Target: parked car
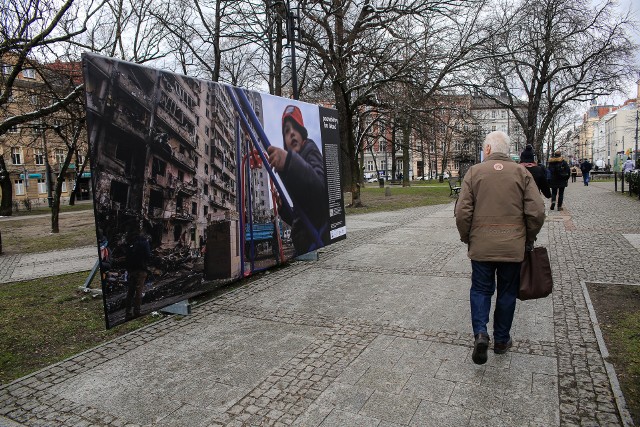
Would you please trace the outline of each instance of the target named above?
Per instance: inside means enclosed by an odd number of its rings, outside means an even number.
[[[378,182],[378,178],[376,177],[373,177],[366,179],[366,182],[369,183],[376,183]]]

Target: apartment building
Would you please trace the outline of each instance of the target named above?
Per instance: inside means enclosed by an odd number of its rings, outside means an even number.
[[[498,130],[507,133],[511,138],[511,151],[516,159],[525,146],[526,139],[520,125],[515,119],[512,112],[491,99],[475,95],[444,95],[435,99],[430,107],[424,109],[429,111],[419,125],[419,129],[414,129],[410,136],[409,163],[410,179],[435,178],[445,172],[452,176],[457,176],[473,164],[480,161],[481,145],[487,133]],[[394,162],[396,173],[401,172],[404,160],[401,145],[403,129],[393,129],[389,122],[382,121],[372,127],[372,136],[368,137],[364,144],[365,149],[362,155],[362,163],[365,179],[372,179],[376,177],[376,173],[389,179],[398,178],[391,176]],[[522,103],[519,107],[522,115],[526,117],[526,104]],[[374,115],[366,120],[376,120]],[[392,146],[392,140],[396,144],[395,151]]]
[[[67,127],[80,126],[66,111],[60,111],[45,117],[14,126],[6,133],[0,136],[0,148],[12,185],[12,198],[15,209],[22,209],[27,206],[46,205],[53,196],[57,181],[61,180],[61,198],[63,202],[69,199],[73,190],[77,186],[76,199],[91,199],[91,189],[90,182],[91,172],[87,157],[86,132],[81,132],[77,152],[72,154],[67,169],[63,171],[69,149],[67,143],[54,128],[62,129],[62,134],[69,134]],[[38,64],[38,69],[26,68],[20,71],[13,85],[11,95],[7,103],[0,107],[0,114],[4,117],[20,115],[35,111],[50,104],[52,100],[52,90],[69,90],[72,84],[77,84],[80,73],[79,63]],[[11,58],[5,56],[1,65],[0,79],[4,79],[12,72],[13,66]]]
[[[474,125],[478,131],[477,135],[480,145],[488,133],[495,131],[501,131],[509,135],[511,142],[511,152],[514,158],[519,159],[519,155],[524,149],[526,145],[526,138],[521,126],[514,116],[513,112],[495,101],[481,96],[473,95],[471,101],[471,109],[470,113],[474,121]],[[526,103],[522,102],[517,107],[521,116],[526,117],[527,109]]]
[[[96,210],[104,223],[109,224],[108,217],[120,221],[142,221],[151,236],[153,248],[169,249],[179,245],[195,248],[204,244],[207,226],[212,222],[238,217],[238,186],[236,180],[238,164],[234,116],[230,109],[231,104],[224,86],[103,58],[92,58],[86,62],[94,79],[87,83],[87,104],[90,114],[95,164],[94,168],[101,178],[96,181],[97,204]],[[239,156],[245,155],[241,149]],[[106,235],[110,230],[102,230]]]
[[[583,116],[583,121],[578,130],[579,137],[572,144],[573,156],[577,159],[592,159],[593,163],[600,168],[610,167],[614,169],[629,157],[636,159],[640,153],[636,154],[636,135],[638,131],[637,117],[640,116],[640,81],[638,81],[636,98],[629,99],[622,105],[599,105],[593,101]]]

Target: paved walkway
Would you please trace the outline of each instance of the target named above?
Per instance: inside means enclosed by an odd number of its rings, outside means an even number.
[[[40,253],[7,255],[0,256],[0,284],[69,273],[91,270],[98,258],[98,253],[97,246],[85,246],[85,247]]]
[[[550,249],[556,285],[553,297],[518,304],[513,333],[515,345],[506,355],[489,354],[488,364],[479,367],[471,362],[472,340],[468,302],[470,264],[455,231],[453,204],[347,217],[348,239],[322,250],[319,261],[293,263],[194,307],[193,314],[184,318],[170,317],[0,388],[0,425],[59,426],[239,426],[243,425],[318,426],[560,426],[623,425],[629,419],[620,416],[612,387],[583,294],[582,282],[639,283],[638,270],[628,267],[639,265],[640,201],[611,192],[612,184],[593,184],[586,188],[579,182],[568,187],[564,212],[551,211],[539,241]]]

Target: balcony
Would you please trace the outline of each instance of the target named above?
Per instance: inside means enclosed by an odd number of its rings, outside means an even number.
[[[176,190],[179,192],[189,196],[193,196],[197,191],[197,186],[196,186],[189,182],[178,182],[176,186]]]
[[[164,210],[163,208],[153,207],[149,207],[149,211],[148,213],[150,218],[153,219],[163,219],[164,217]]]
[[[181,164],[186,168],[192,172],[192,173],[195,172],[195,160],[183,153],[177,152],[179,151],[174,151],[172,154],[173,159]]]
[[[117,108],[113,114],[113,124],[128,133],[137,137],[143,140],[145,139],[144,129],[147,127],[144,117],[141,117],[123,108]]]
[[[156,110],[156,114],[158,118],[162,120],[173,132],[176,136],[178,138],[193,148],[197,147],[196,146],[195,141],[195,136],[191,133],[188,132],[187,128],[183,126],[179,120],[168,112],[167,112],[160,104]]]
[[[121,76],[118,82],[120,87],[126,94],[131,96],[133,99],[137,100],[140,105],[147,109],[148,109],[151,102],[150,97],[129,79],[128,76]]]

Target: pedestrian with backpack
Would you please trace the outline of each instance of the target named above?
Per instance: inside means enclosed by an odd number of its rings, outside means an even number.
[[[563,211],[563,206],[564,190],[568,185],[568,181],[571,173],[569,165],[563,158],[560,150],[556,150],[553,155],[549,160],[548,165],[549,177],[550,175],[549,186],[551,189],[551,204],[550,209],[554,211],[556,204],[556,197],[557,195],[558,211]]]

